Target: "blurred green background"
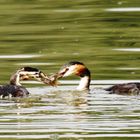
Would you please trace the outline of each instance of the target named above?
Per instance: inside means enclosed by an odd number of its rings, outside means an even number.
[[[99,80],[108,79],[140,79],[140,68],[139,64],[140,60],[140,11],[111,11],[110,8],[117,8],[138,7],[140,1],[136,0],[121,0],[123,1],[115,0],[64,0],[0,0],[0,61],[1,85],[9,80],[9,76],[18,68],[27,65],[39,68],[49,74],[57,72],[61,66],[68,61],[77,60],[85,63],[92,73],[92,79]],[[115,49],[133,49],[123,51]],[[132,50],[137,47],[137,52]]]

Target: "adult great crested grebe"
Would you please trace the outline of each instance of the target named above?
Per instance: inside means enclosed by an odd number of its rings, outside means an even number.
[[[1,85],[0,88],[0,94],[1,98],[3,98],[7,96],[18,97],[23,97],[28,95],[29,93],[27,89],[20,84],[20,81],[23,80],[27,80],[33,78],[34,78],[39,81],[41,81],[41,79],[45,76],[46,78],[46,84],[48,80],[48,83],[51,81],[48,79],[47,80],[47,76],[42,73],[41,71],[35,68],[29,67],[24,67],[18,70],[12,75],[10,79],[10,83],[6,85]]]
[[[53,76],[52,77],[52,81],[60,78],[69,76],[73,74],[79,76],[81,79],[79,84],[77,88],[77,90],[89,90],[91,78],[91,75],[89,70],[83,63],[76,61],[72,61],[66,64],[61,67],[60,71]],[[115,93],[116,94],[129,94],[133,93],[138,94],[140,93],[140,83],[126,83],[122,84],[117,84],[105,89],[104,90],[111,94]]]

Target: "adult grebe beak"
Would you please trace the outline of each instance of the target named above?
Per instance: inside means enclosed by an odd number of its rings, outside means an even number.
[[[69,70],[67,69],[64,70],[59,72],[52,75],[48,77],[44,76],[46,77],[43,76],[42,81],[43,82],[46,84],[48,84],[52,86],[55,86],[60,85],[60,82],[56,81],[59,79],[65,76],[63,75]]]
[[[69,71],[69,68],[65,68],[59,71],[59,72],[54,75],[54,79],[55,78],[59,79],[67,76],[67,72]]]

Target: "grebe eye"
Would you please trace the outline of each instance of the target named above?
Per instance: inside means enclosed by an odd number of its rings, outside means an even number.
[[[66,68],[65,71],[66,72],[70,69],[68,68]]]

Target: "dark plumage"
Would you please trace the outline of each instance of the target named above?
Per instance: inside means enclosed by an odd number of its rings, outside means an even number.
[[[140,83],[126,83],[122,84],[117,84],[110,87],[104,90],[109,91],[110,94],[125,94],[123,95],[128,94],[133,94],[138,95],[140,92]]]
[[[29,94],[28,90],[24,87],[23,86],[13,85],[8,84],[6,85],[0,86],[0,96],[3,98],[7,96],[8,96],[11,97],[9,96],[16,97],[24,97],[29,95]]]
[[[24,67],[23,69],[24,71],[33,72],[38,72],[40,71],[36,68],[28,67]]]
[[[76,61],[71,61],[68,63],[64,65],[76,65],[74,64],[84,65],[82,62]]]

